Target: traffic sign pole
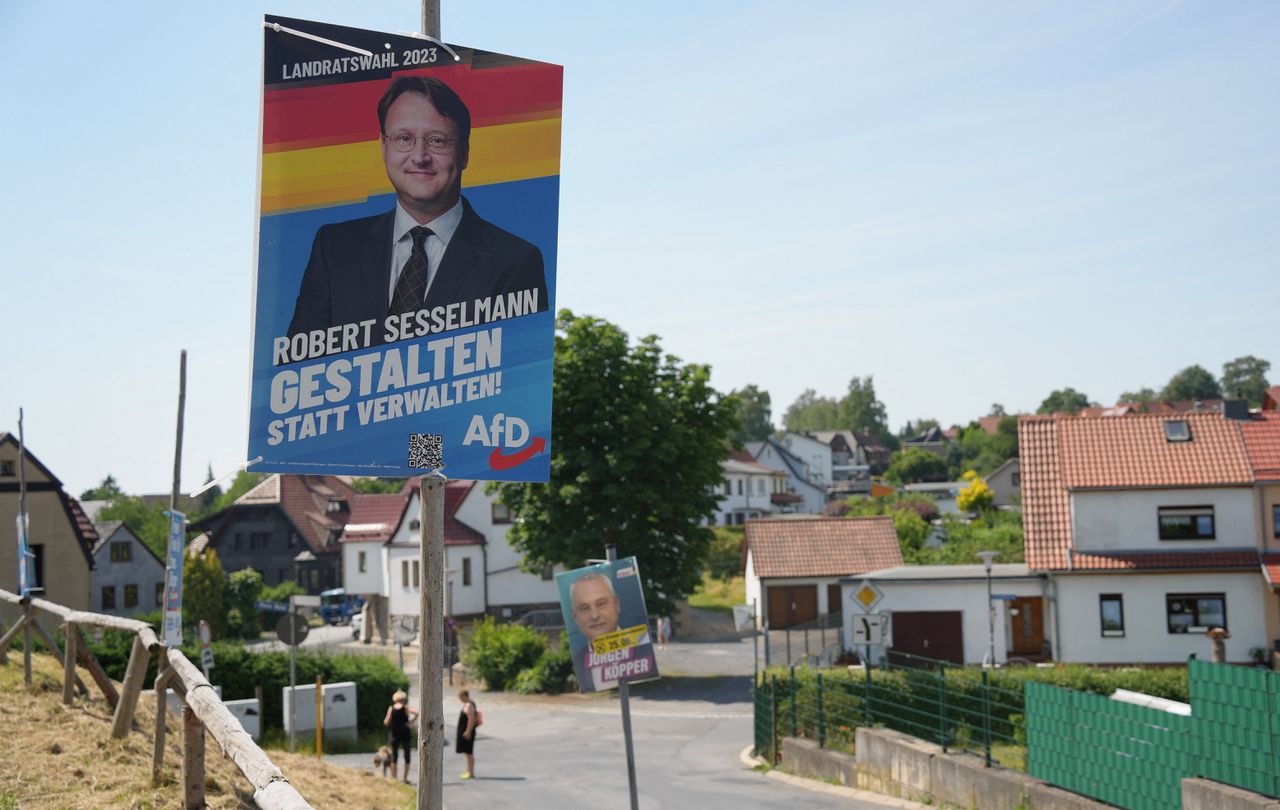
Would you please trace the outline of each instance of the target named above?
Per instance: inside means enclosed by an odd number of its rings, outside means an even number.
[[[290,723],[290,752],[296,754],[296,643],[290,643]],[[293,596],[289,596],[290,610],[286,617],[294,617]],[[291,642],[297,639],[291,637]]]

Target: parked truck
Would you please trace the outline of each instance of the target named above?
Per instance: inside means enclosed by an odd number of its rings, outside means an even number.
[[[335,625],[340,625],[349,623],[353,617],[361,611],[364,603],[363,597],[355,595],[347,594],[343,588],[337,588],[324,591],[320,594],[321,603],[319,611],[322,619],[326,624]]]

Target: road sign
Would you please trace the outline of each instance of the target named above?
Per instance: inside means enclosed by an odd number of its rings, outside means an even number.
[[[308,635],[309,627],[305,619],[299,615],[290,613],[281,617],[276,627],[279,640],[290,645],[300,644]]]
[[[883,597],[883,592],[871,582],[865,580],[853,588],[851,595],[851,599],[854,605],[867,612],[871,611]]]
[[[888,623],[888,615],[881,613],[853,616],[853,644],[858,645],[884,645],[886,633]]]
[[[214,658],[212,650],[207,647],[201,649],[201,666],[206,672],[214,667]]]
[[[290,599],[295,607],[320,607],[321,603],[321,599],[319,595],[295,595],[290,597]]]
[[[259,600],[255,602],[255,608],[261,611],[283,613],[287,613],[289,610],[288,604],[283,602],[278,602],[266,600]]]
[[[202,648],[207,648],[211,642],[211,630],[207,621],[202,619],[198,624],[198,637],[199,643]]]
[[[734,622],[736,631],[741,631],[753,627],[755,617],[753,604],[744,604],[732,606]]]

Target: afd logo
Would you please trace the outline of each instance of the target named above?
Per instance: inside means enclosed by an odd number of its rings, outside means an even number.
[[[506,470],[520,465],[542,452],[546,446],[546,439],[539,437],[530,439],[528,425],[523,419],[499,413],[488,420],[482,415],[473,416],[463,441],[465,447],[475,443],[494,448],[487,461],[491,469]]]

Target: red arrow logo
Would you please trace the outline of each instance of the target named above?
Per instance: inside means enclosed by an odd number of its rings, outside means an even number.
[[[541,437],[537,437],[526,447],[510,455],[503,454],[501,447],[495,448],[489,457],[488,462],[491,468],[497,470],[506,470],[517,466],[527,461],[534,456],[542,452],[546,445],[546,440]]]

